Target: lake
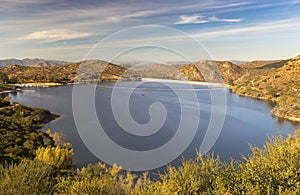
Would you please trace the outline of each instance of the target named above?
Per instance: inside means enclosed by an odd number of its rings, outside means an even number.
[[[164,84],[155,82],[124,82],[123,89],[119,91],[116,105],[121,104],[126,104],[125,100],[126,93],[136,87],[138,87],[129,94],[129,112],[137,124],[147,124],[151,119],[148,110],[151,105],[158,102],[165,106],[166,117],[159,130],[146,136],[130,134],[121,127],[115,118],[112,107],[112,92],[114,83],[106,83],[96,86],[92,84],[82,85],[76,85],[76,89],[80,97],[77,98],[84,100],[90,98],[86,91],[88,88],[95,89],[92,99],[95,101],[95,108],[97,117],[107,136],[120,147],[136,151],[146,151],[153,150],[162,146],[176,135],[176,131],[180,123],[182,112],[181,105],[185,110],[185,116],[191,120],[199,115],[199,125],[196,130],[191,142],[183,152],[171,164],[176,165],[180,164],[182,157],[189,158],[195,156],[196,151],[200,146],[209,124],[211,117],[212,100],[208,86],[194,85],[192,87],[197,99],[190,99],[186,96],[188,100],[183,100],[178,97],[174,91]],[[250,151],[249,144],[261,147],[270,135],[286,135],[299,128],[298,124],[272,117],[270,111],[272,108],[272,104],[254,99],[239,96],[231,93],[229,89],[225,88],[216,88],[213,90],[222,90],[226,98],[226,113],[224,122],[220,134],[217,139],[210,152],[214,151],[215,154],[219,154],[222,160],[229,161],[230,158],[241,159],[241,155],[248,155]],[[89,129],[98,121],[83,121],[89,119],[93,120],[89,115],[89,108],[82,107],[81,116],[75,120],[81,123],[81,128],[78,132],[73,114],[72,101],[72,92],[73,86],[59,86],[61,87],[38,88],[32,88],[19,92],[10,94],[11,100],[29,106],[38,107],[48,109],[53,113],[61,115],[61,117],[47,124],[44,129],[50,128],[53,131],[60,132],[65,136],[66,140],[72,143],[75,153],[75,165],[80,167],[100,160],[92,154],[80,137],[80,133],[84,132],[84,135],[93,136],[89,134]],[[183,84],[176,84],[181,94],[190,93]],[[111,153],[111,157],[116,157],[116,153]],[[162,158],[168,154],[160,153]],[[186,128],[188,133],[189,126],[187,124]],[[199,110],[195,107],[199,103]]]

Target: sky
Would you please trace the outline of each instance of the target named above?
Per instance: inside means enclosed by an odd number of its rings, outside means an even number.
[[[300,55],[300,0],[272,1],[255,0],[249,1],[225,0],[187,0],[183,1],[167,0],[84,0],[66,0],[62,1],[54,0],[0,0],[0,59],[19,58],[39,58],[72,61],[80,61],[86,59],[101,59],[111,61],[153,61],[160,62],[181,61],[187,59],[194,61],[210,58],[216,60],[258,60],[287,59]]]

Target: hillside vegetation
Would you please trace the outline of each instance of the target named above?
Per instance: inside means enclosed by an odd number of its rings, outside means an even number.
[[[0,161],[6,160],[9,161],[17,161],[24,157],[31,158],[35,157],[35,151],[38,147],[45,146],[52,146],[54,142],[52,140],[48,135],[40,130],[43,125],[48,122],[54,119],[57,116],[52,114],[48,111],[43,109],[28,107],[15,103],[10,103],[8,97],[4,98],[0,98]]]
[[[237,65],[244,68],[250,68],[248,69],[257,68],[278,68],[282,66],[286,63],[286,60],[268,60],[270,61],[256,60],[258,61],[254,61],[243,63]]]
[[[20,84],[25,83],[53,83],[71,83],[75,81],[97,80],[104,81],[115,81],[124,73],[126,69],[122,67],[102,61],[98,60],[90,60],[61,66],[39,67],[31,67],[15,65],[7,67],[1,70],[2,74],[7,75],[8,79],[8,83],[16,83]]]
[[[139,195],[162,195],[185,194],[282,194],[300,194],[300,130],[293,136],[289,136],[288,138],[276,137],[271,138],[262,149],[252,147],[252,153],[241,162],[232,160],[230,163],[221,162],[218,157],[212,155],[202,156],[198,155],[195,159],[188,160],[184,160],[181,166],[177,167],[169,166],[165,173],[159,175],[159,180],[151,180],[146,172],[140,176],[135,175],[129,172],[121,172],[121,167],[116,166],[108,167],[102,163],[95,164],[91,164],[75,171],[65,166],[57,166],[64,164],[59,163],[65,153],[66,149],[62,149],[57,146],[40,149],[36,158],[32,160],[24,159],[17,164],[13,164],[5,163],[0,166],[0,194],[95,194],[104,195],[108,194]]]
[[[188,79],[189,80],[194,81],[209,82],[222,83],[231,84],[234,80],[238,79],[241,75],[245,73],[247,70],[227,61],[201,61],[194,63],[179,67],[178,70],[182,72]]]
[[[126,80],[136,80],[143,77],[166,79],[180,80],[201,81],[225,83],[230,83],[241,76],[246,70],[230,62],[212,61],[200,61],[195,63],[182,66],[172,66],[160,65],[160,64],[128,69],[117,65],[98,60],[90,60],[61,66],[39,67],[33,67],[14,65],[4,68],[0,72],[2,74],[7,75],[7,82],[12,84],[16,83],[20,84],[25,83],[71,83],[75,81],[115,81],[121,78]]]
[[[179,71],[175,66],[159,64],[154,64],[156,65],[151,65],[147,66],[130,68],[136,75],[137,76],[143,78],[153,78],[164,79],[183,80],[188,80],[184,75],[184,74]]]
[[[276,106],[272,109],[272,113],[276,116],[289,119],[295,121],[300,121],[300,56],[299,56],[288,61],[281,67],[265,74],[265,75],[239,82],[233,87],[233,91],[241,95],[270,100],[275,102]]]

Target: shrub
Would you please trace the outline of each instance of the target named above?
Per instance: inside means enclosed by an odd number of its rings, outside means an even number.
[[[167,173],[160,176],[160,180],[151,184],[150,191],[154,194],[300,194],[300,131],[299,129],[294,135],[287,138],[280,137],[273,137],[266,143],[262,149],[255,147],[250,148],[252,152],[249,157],[244,157],[244,162],[239,162],[233,161],[229,164],[221,163],[218,159],[212,156],[204,157],[198,156],[196,160],[185,161],[181,167],[177,168],[173,167],[169,167]]]
[[[89,165],[85,168],[79,169],[71,174],[63,174],[57,175],[54,166],[51,166],[44,162],[33,160],[24,160],[18,165],[6,165],[0,168],[0,194],[110,194],[138,194],[136,195],[169,194],[300,194],[300,131],[299,129],[294,136],[290,135],[286,138],[281,136],[271,137],[262,148],[251,147],[251,154],[242,161],[236,161],[232,160],[229,164],[221,162],[218,157],[211,155],[204,156],[198,155],[195,159],[187,160],[183,160],[182,166],[177,167],[169,166],[164,174],[160,174],[156,181],[151,181],[146,173],[139,177],[129,172],[125,173],[121,171],[121,167],[114,166],[108,167],[101,163],[94,165]],[[45,153],[55,151],[57,147],[40,149]],[[60,166],[60,174],[65,167]],[[51,158],[45,162],[53,162]],[[56,162],[49,164],[60,164]]]
[[[22,160],[19,165],[13,164],[6,164],[0,167],[0,194],[14,195],[19,194],[49,194],[53,191],[55,183],[54,175],[55,171],[52,167],[42,162],[34,160],[35,161],[29,160]]]
[[[252,147],[252,152],[250,156],[245,159],[246,163],[241,165],[241,178],[243,187],[245,191],[258,194],[279,194],[292,191],[296,193],[300,191],[300,131],[297,131],[294,136],[288,135],[290,136],[286,139],[280,136],[278,137],[272,137],[269,142],[264,145],[263,150],[256,147]]]
[[[54,147],[42,147],[37,149],[36,152],[36,159],[44,162],[50,165],[57,166],[55,167],[62,168],[67,168],[72,166],[73,158],[73,149],[67,149],[61,148],[58,146]]]

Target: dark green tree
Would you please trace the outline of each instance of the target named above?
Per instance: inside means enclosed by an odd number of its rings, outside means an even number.
[[[6,84],[8,81],[8,77],[5,73],[1,72],[0,73],[0,84]]]

